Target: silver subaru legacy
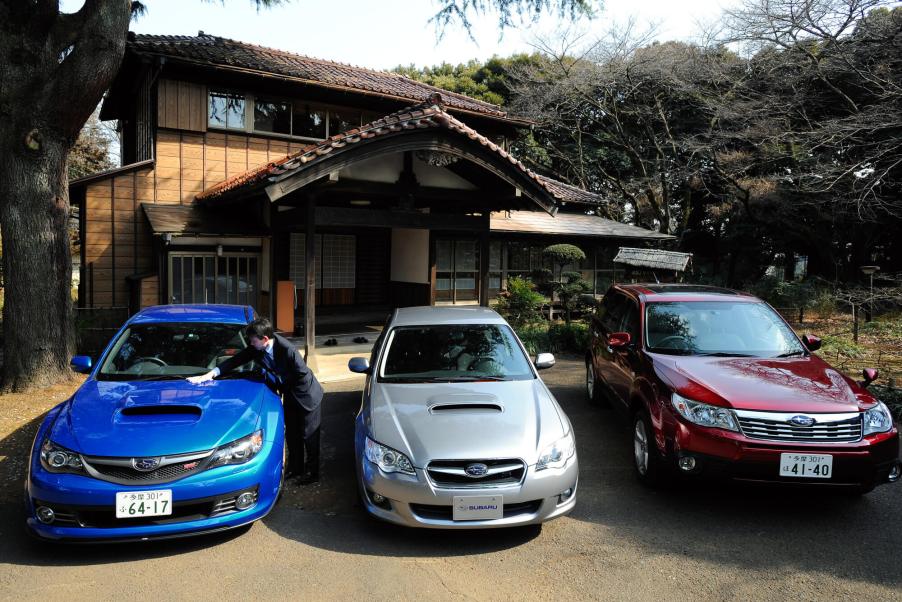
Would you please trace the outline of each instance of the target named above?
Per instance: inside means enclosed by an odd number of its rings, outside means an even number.
[[[568,513],[575,506],[578,468],[574,437],[570,422],[536,371],[554,365],[554,356],[540,353],[534,363],[506,321],[493,311],[482,307],[418,307],[398,309],[389,319],[369,358],[350,359],[349,370],[367,375],[355,432],[356,464],[361,497],[368,512],[381,519],[408,526],[435,528],[491,528],[540,523]]]

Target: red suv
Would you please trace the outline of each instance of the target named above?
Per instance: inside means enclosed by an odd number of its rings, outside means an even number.
[[[807,335],[799,338],[771,306],[750,295],[713,287],[666,284],[614,285],[607,293],[592,320],[590,348],[586,356],[588,398],[593,401],[607,400],[630,416],[636,472],[642,483],[655,484],[671,473],[716,476],[752,481],[843,486],[854,492],[868,492],[878,484],[897,481],[900,475],[899,437],[888,408],[865,388],[876,376],[876,370],[865,370],[865,383],[856,383],[810,352],[821,346],[819,338]]]

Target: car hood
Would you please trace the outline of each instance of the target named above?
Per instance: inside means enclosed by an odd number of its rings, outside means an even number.
[[[680,394],[704,402],[711,402],[748,410],[826,413],[854,411],[873,405],[873,399],[855,383],[815,355],[790,358],[721,358],[654,355],[654,362],[658,376]]]
[[[370,409],[370,427],[373,439],[408,454],[416,467],[423,467],[432,459],[468,459],[521,458],[528,464],[534,464],[540,451],[547,445],[564,435],[570,428],[569,423],[540,379],[519,381],[435,384],[376,384],[373,390]]]
[[[86,455],[113,456],[154,456],[208,450],[255,431],[266,388],[262,383],[246,380],[224,380],[201,385],[191,385],[183,381],[141,382],[96,381],[92,379],[86,382],[66,405],[53,425],[50,438],[57,443]]]

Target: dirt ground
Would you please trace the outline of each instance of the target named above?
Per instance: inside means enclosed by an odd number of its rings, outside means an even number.
[[[633,477],[629,431],[615,412],[589,405],[584,399],[582,363],[566,360],[542,374],[574,425],[581,471],[577,506],[570,516],[536,527],[496,531],[438,532],[399,528],[369,519],[357,504],[352,457],[353,417],[360,402],[360,381],[329,384],[324,405],[324,475],[320,485],[290,488],[274,512],[248,530],[191,539],[135,545],[75,547],[47,546],[32,542],[23,532],[20,510],[21,470],[39,415],[64,397],[69,389],[62,387],[25,400],[2,398],[0,446],[0,599],[80,600],[85,599],[243,599],[512,600],[594,599],[641,600],[728,600],[843,599],[902,600],[902,485],[883,486],[861,499],[819,492],[692,483],[661,491],[644,490]]]

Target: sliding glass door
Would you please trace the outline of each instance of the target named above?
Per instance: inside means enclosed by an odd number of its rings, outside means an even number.
[[[243,253],[227,253],[220,256],[212,253],[171,253],[169,257],[169,298],[171,303],[209,303],[247,305],[256,306],[258,302],[259,280],[259,255]]]

